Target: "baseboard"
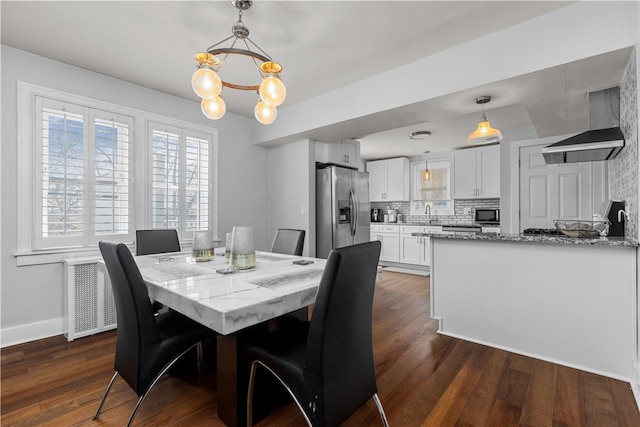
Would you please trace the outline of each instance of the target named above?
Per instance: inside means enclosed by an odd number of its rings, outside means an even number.
[[[631,386],[639,411],[640,409],[640,362],[634,360],[633,365],[633,377],[631,382]]]
[[[532,353],[515,350],[509,347],[498,345],[480,340],[472,339],[471,338],[453,333],[444,332],[438,329],[438,333],[447,336],[475,343],[521,355],[567,367],[580,370],[602,376],[630,383],[633,388],[633,379],[620,375],[605,372],[593,369],[583,366],[562,361]],[[637,397],[636,400],[638,402]]]
[[[0,347],[4,348],[10,346],[24,343],[36,340],[64,334],[64,319],[62,317],[13,327],[2,328],[0,332]]]

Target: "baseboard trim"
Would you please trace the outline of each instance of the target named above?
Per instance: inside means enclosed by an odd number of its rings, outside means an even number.
[[[593,369],[583,366],[562,361],[528,352],[518,351],[509,347],[498,345],[480,340],[472,339],[471,338],[453,333],[446,332],[439,330],[438,333],[447,336],[475,343],[521,355],[548,362],[580,370],[615,379],[629,383],[633,386],[633,380],[625,376],[601,371]]]
[[[64,319],[62,317],[13,327],[1,328],[0,345],[2,348],[50,337],[64,334]]]

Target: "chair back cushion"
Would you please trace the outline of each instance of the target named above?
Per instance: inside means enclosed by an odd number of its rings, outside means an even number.
[[[173,252],[178,252],[181,250],[177,230],[173,229],[151,229],[147,230],[136,230],[136,256],[142,255],[162,253]]]
[[[272,245],[271,252],[302,256],[305,234],[305,230],[289,229],[278,229],[277,231]]]
[[[146,387],[148,372],[143,372],[147,356],[155,351],[160,344],[161,339],[158,333],[152,307],[144,281],[128,247],[124,244],[105,241],[100,241],[99,245],[112,285],[116,308],[117,322],[117,333],[115,363],[115,369],[139,396]]]
[[[318,425],[337,425],[346,419],[377,392],[372,335],[372,311],[375,283],[381,245],[379,240],[332,250],[329,255],[317,295],[310,324],[306,353],[306,363],[303,372],[311,405],[315,405],[314,417]]]

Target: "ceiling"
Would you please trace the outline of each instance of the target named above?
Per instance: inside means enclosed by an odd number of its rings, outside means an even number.
[[[286,107],[355,82],[566,6],[574,2],[544,1],[266,1],[255,0],[252,8],[243,13],[243,21],[250,31],[250,38],[284,67],[282,77],[287,87]],[[231,35],[231,27],[238,20],[238,12],[229,1],[43,1],[3,1],[1,7],[1,40],[3,44],[187,99],[200,100],[191,89],[190,78],[195,66],[193,55]],[[481,110],[473,101],[479,95],[493,95],[494,101],[484,106],[488,119],[507,136],[542,137],[582,131],[587,125],[587,92],[618,85],[632,50],[625,49],[611,53],[435,99],[405,109],[413,118],[405,122],[379,116],[378,124],[370,133],[350,130],[348,124],[340,124],[342,138],[357,137],[361,142],[362,158],[367,159],[420,155],[427,149],[433,152],[446,151],[464,146],[467,137],[480,119]],[[252,117],[257,95],[244,91],[225,89],[223,95],[229,111]],[[257,84],[257,72],[249,64],[228,60],[221,72],[223,79],[239,84]],[[415,130],[428,130],[434,133],[428,142],[409,140],[408,133]],[[420,122],[420,117],[429,117],[429,122]],[[393,128],[409,122],[418,124]],[[470,105],[478,111],[470,114]],[[484,25],[468,25],[480,21]]]

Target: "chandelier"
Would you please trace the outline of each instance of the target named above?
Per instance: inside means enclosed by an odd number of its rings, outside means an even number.
[[[253,0],[230,0],[233,6],[237,8],[239,12],[238,20],[232,28],[232,35],[225,39],[209,47],[206,52],[199,52],[194,56],[198,64],[192,76],[192,87],[196,94],[202,98],[201,107],[203,114],[210,119],[217,120],[224,116],[227,108],[221,94],[223,86],[233,89],[257,91],[259,99],[254,110],[255,117],[262,124],[270,124],[274,122],[277,116],[277,107],[283,103],[286,97],[286,87],[279,77],[283,67],[275,61],[249,38],[249,30],[242,21],[242,11],[250,8]],[[243,55],[251,58],[262,80],[259,85],[240,85],[221,80],[219,72],[226,60],[235,55]],[[230,47],[217,47],[233,38],[233,42]],[[257,50],[251,50],[249,43]],[[242,47],[236,47],[237,43]]]
[[[479,143],[494,143],[502,140],[503,136],[500,130],[491,127],[484,113],[484,105],[492,100],[491,96],[481,96],[476,98],[476,103],[482,105],[482,116],[480,121],[476,130],[470,134],[466,142],[472,144]]]

